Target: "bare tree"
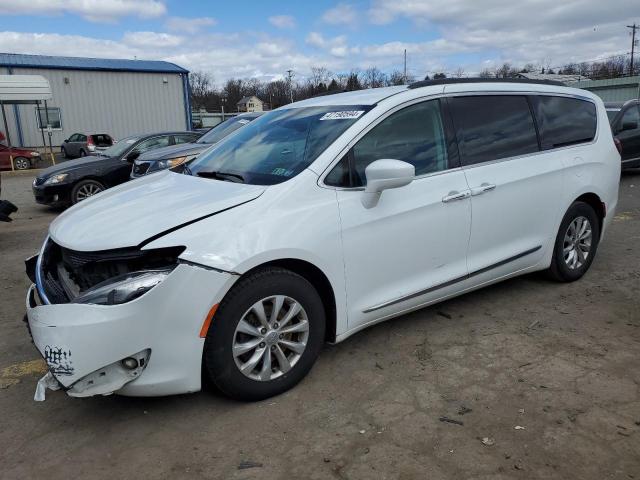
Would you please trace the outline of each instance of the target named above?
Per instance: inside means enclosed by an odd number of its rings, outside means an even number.
[[[465,76],[465,72],[464,68],[460,67],[458,68],[457,68],[453,75],[453,76],[457,78],[461,78]]]
[[[363,83],[366,88],[376,88],[384,86],[386,82],[386,75],[376,67],[372,66],[363,72]]]
[[[189,81],[191,97],[191,102],[194,109],[206,108],[208,98],[214,91],[212,84],[213,84],[213,80],[210,74],[202,71],[197,71],[189,73]]]
[[[493,78],[494,76],[494,74],[488,68],[484,68],[478,75],[478,77],[483,78]]]

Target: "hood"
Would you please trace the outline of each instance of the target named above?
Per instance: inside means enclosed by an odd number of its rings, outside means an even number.
[[[210,144],[186,143],[184,144],[174,145],[152,150],[144,153],[139,156],[135,161],[154,161],[178,157],[188,155],[198,154],[210,147]]]
[[[68,160],[47,168],[38,175],[38,178],[47,178],[52,175],[62,173],[67,173],[74,170],[90,168],[111,158],[111,157],[93,155],[91,156],[87,156],[73,160]]]
[[[136,246],[157,235],[187,223],[195,221],[252,200],[260,196],[266,187],[207,179],[165,171],[120,185],[84,201],[67,210],[55,219],[50,226],[49,235],[59,245],[77,251],[97,251]]]

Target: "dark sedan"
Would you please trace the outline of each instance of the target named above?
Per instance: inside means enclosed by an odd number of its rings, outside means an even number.
[[[134,163],[131,173],[131,177],[135,178],[161,170],[174,167],[194,158],[212,145],[217,143],[224,138],[260,116],[264,112],[253,112],[249,113],[243,113],[233,117],[215,126],[193,143],[171,146],[153,151],[140,156]]]
[[[133,136],[119,141],[99,155],[89,156],[74,160],[66,161],[46,169],[33,181],[33,192],[37,203],[53,206],[67,206],[81,201],[106,189],[125,182],[130,179],[131,163],[143,153],[148,151],[181,143],[192,142],[199,138],[199,134],[195,132],[166,132]]]
[[[622,169],[635,168],[640,167],[640,101],[636,100],[630,100],[625,102],[606,102],[605,105],[614,137],[617,141],[621,150]]]

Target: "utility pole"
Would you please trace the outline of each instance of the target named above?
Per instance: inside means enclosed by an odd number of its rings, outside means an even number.
[[[404,49],[404,70],[403,83],[406,84],[407,84],[407,51],[408,50]]]
[[[293,87],[292,85],[293,71],[294,70],[290,69],[288,71],[287,69],[288,80],[290,92],[290,95],[291,103],[293,103]]]
[[[630,76],[633,76],[634,70],[634,58],[636,38],[636,30],[640,28],[640,26],[636,25],[634,21],[634,24],[630,26],[628,24],[626,28],[630,28],[632,31],[632,45],[631,50],[630,71]]]

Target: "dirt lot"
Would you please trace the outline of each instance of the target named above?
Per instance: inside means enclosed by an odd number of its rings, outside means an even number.
[[[21,207],[12,224],[0,224],[0,478],[330,478],[581,479],[640,479],[640,182],[640,173],[623,176],[618,213],[589,274],[574,284],[554,284],[536,275],[509,281],[369,329],[336,346],[327,346],[309,377],[291,392],[264,402],[248,404],[233,402],[210,392],[160,399],[139,399],[114,396],[79,400],[54,391],[43,404],[31,401],[42,366],[22,322],[27,281],[22,260],[39,248],[49,223],[57,213],[35,205],[30,194],[31,175],[4,175],[2,195]]]

